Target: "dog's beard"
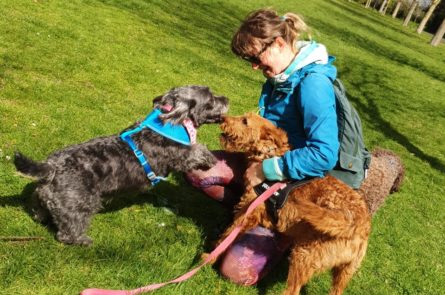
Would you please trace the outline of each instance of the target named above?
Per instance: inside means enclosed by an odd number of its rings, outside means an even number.
[[[191,116],[192,120],[194,120],[197,126],[204,124],[217,123],[222,123],[224,115],[226,114],[228,110],[228,106],[225,104],[219,103],[215,103],[214,105],[208,108],[205,108],[201,110],[197,110],[193,111],[197,114],[192,113]],[[200,121],[197,119],[193,119],[196,118],[200,118],[201,117]]]

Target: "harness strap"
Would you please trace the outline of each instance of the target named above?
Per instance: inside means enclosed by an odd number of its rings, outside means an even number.
[[[193,276],[197,271],[210,262],[216,260],[233,242],[241,231],[244,225],[244,221],[247,216],[251,214],[256,207],[265,201],[278,190],[283,189],[287,184],[278,182],[271,186],[269,190],[266,191],[252,202],[249,206],[240,225],[237,226],[222,242],[218,247],[214,249],[200,265],[183,275],[175,279],[168,282],[149,285],[141,288],[130,290],[117,290],[95,289],[87,289],[81,292],[81,295],[135,295],[155,290],[169,284],[182,282]]]
[[[192,121],[188,118],[184,120],[182,126],[169,123],[164,124],[160,121],[159,116],[161,113],[160,109],[154,109],[136,128],[127,131],[121,134],[120,137],[132,150],[143,168],[147,177],[153,186],[166,178],[157,176],[156,176],[142,151],[138,148],[136,143],[133,141],[132,136],[146,128],[150,129],[155,132],[178,143],[186,145],[192,145],[196,143],[196,138],[197,132]],[[168,112],[172,110],[172,106],[168,105],[164,105],[161,109]]]
[[[136,144],[131,137],[132,135],[141,131],[144,127],[145,126],[139,126],[134,129],[125,132],[120,135],[120,138],[125,142],[126,142],[133,152],[143,168],[147,177],[150,181],[153,186],[160,182],[161,180],[165,180],[165,178],[163,177],[156,176],[144,155],[142,151],[138,149],[137,145]]]
[[[278,210],[282,208],[285,204],[287,200],[290,193],[297,188],[306,184],[318,178],[319,177],[309,177],[311,178],[306,178],[302,180],[296,180],[288,182],[286,186],[282,189],[277,191],[267,200],[266,204],[266,208],[269,214],[272,218],[275,223],[278,221]],[[269,189],[275,182],[271,181],[264,181],[264,182],[254,187],[254,190],[257,195],[261,195],[265,191]]]

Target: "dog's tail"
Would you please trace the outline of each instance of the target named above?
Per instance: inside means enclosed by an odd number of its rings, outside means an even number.
[[[37,162],[25,156],[20,152],[16,151],[15,153],[14,162],[16,169],[20,172],[26,175],[34,177],[41,179],[41,178],[45,178],[50,175],[53,170],[52,166],[50,164],[46,163]]]
[[[300,199],[295,209],[298,213],[298,217],[312,225],[316,230],[332,237],[347,238],[352,237],[358,228],[361,227],[366,226],[365,223],[369,223],[369,219],[367,217],[367,209],[364,209],[363,214],[359,214],[358,212],[354,213],[346,209],[331,209],[322,207],[308,200]]]
[[[386,163],[387,169],[391,170],[395,176],[391,187],[390,192],[391,193],[399,191],[405,175],[405,170],[401,160],[399,156],[393,152],[388,150],[383,149],[375,149],[372,153],[372,157],[377,157],[384,158]]]

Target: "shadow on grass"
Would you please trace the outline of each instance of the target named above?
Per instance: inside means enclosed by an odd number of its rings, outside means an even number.
[[[435,157],[427,154],[421,150],[418,146],[414,145],[407,136],[402,133],[389,121],[384,118],[379,110],[379,106],[376,102],[376,100],[372,93],[362,92],[365,102],[361,98],[352,95],[348,92],[348,97],[355,107],[361,116],[362,120],[366,120],[368,124],[383,133],[387,138],[391,138],[405,148],[416,157],[423,161],[427,162],[434,169],[443,173],[445,172],[445,165],[442,161]],[[375,75],[370,75],[371,71],[362,70],[369,75],[362,75],[360,79],[352,79],[348,80],[348,84],[352,85],[352,87],[358,90],[362,89],[363,86],[367,84],[379,85],[380,93],[391,93],[392,89],[384,85],[382,77],[387,73],[382,73],[377,76],[377,71]],[[352,60],[344,70],[343,73],[347,74],[349,68],[360,67],[358,66],[365,67],[363,65],[359,65],[359,62]],[[383,87],[384,91],[381,90]]]
[[[396,20],[400,22],[398,24],[388,21],[386,18],[376,11],[371,9],[362,9],[351,7],[353,6],[349,4],[336,1],[331,1],[328,3],[321,3],[321,5],[333,5],[343,10],[345,10],[349,13],[342,13],[342,16],[351,20],[351,16],[355,16],[368,21],[372,23],[377,23],[384,27],[389,27],[393,30],[408,37],[412,37],[414,35],[407,32],[402,25],[403,20],[398,19]],[[377,35],[382,34],[371,27],[366,25],[361,22],[356,22],[373,32],[377,33]]]
[[[178,185],[167,182],[162,182],[146,193],[137,195],[129,198],[114,198],[106,205],[105,212],[120,210],[131,205],[138,204],[150,204],[155,207],[162,208],[167,208],[179,216],[191,219],[196,225],[202,229],[204,242],[204,252],[211,252],[214,248],[214,243],[233,220],[232,209],[212,199],[194,188],[184,180],[181,174],[177,173],[173,173],[172,177]],[[269,290],[277,283],[286,281],[288,269],[287,253],[266,277],[261,280],[257,287],[260,294],[267,294]],[[197,252],[190,266],[190,269],[200,263],[202,253]],[[219,274],[219,263],[216,263],[213,267]],[[303,289],[302,294],[306,294]]]
[[[277,283],[286,282],[289,265],[288,261],[287,259],[283,259],[274,267],[274,271],[272,271],[262,280],[258,283],[257,287],[259,291],[258,294],[261,295],[265,295],[269,293],[270,293],[270,288]],[[303,289],[301,293],[302,294],[306,294]]]
[[[150,204],[155,207],[162,208],[167,208],[179,216],[191,219],[196,225],[202,229],[205,239],[209,243],[217,239],[219,235],[229,223],[232,218],[231,210],[201,193],[182,180],[182,176],[176,175],[175,179],[180,182],[180,185],[175,185],[167,181],[163,182],[143,193],[131,193],[133,192],[120,193],[104,196],[103,201],[103,209],[98,214],[118,211],[136,205]],[[36,183],[30,183],[25,186],[20,195],[4,196],[0,196],[0,207],[21,207],[26,213],[32,217],[33,200],[32,195],[37,185]],[[51,224],[50,220],[43,225],[47,225],[49,230],[55,233],[56,229]]]
[[[190,40],[202,47],[206,47],[226,55],[229,50],[231,36],[239,24],[241,19],[246,15],[248,11],[242,11],[239,7],[223,2],[202,2],[181,0],[174,3],[166,1],[146,1],[142,0],[126,1],[108,1],[102,0],[103,4],[111,6],[127,12],[138,17],[143,21],[152,23],[156,27],[169,29],[164,29],[163,33],[174,36],[180,39],[185,39]]]
[[[158,208],[167,208],[178,216],[191,219],[202,231],[202,238],[205,240],[204,245],[204,251],[208,252],[212,251],[214,247],[213,242],[217,240],[222,233],[232,220],[232,210],[215,201],[198,191],[186,182],[180,174],[173,174],[172,177],[177,184],[167,181],[159,183],[156,187],[150,189],[144,193],[121,193],[112,195],[104,199],[104,209],[99,214],[119,211],[132,206],[148,204]],[[266,294],[268,289],[278,282],[286,282],[288,263],[286,259],[282,259],[270,274],[263,279],[257,287],[260,294]],[[31,198],[33,192],[36,187],[36,183],[31,183],[24,188],[21,195],[9,196],[0,197],[0,206],[7,206],[20,207],[24,208],[27,213],[31,214],[28,204]],[[132,257],[133,254],[126,249],[119,250],[111,248],[102,248],[94,250],[104,257],[109,257],[114,260]],[[197,265],[200,261],[202,253],[196,253],[194,258],[189,268]],[[82,252],[78,258],[90,259],[91,253],[87,252]],[[56,231],[55,226],[49,225],[48,230],[53,233]],[[218,263],[214,266],[217,273]],[[116,263],[116,261],[110,261],[110,265]]]
[[[26,212],[30,215],[31,215],[30,206],[31,196],[37,185],[36,183],[30,183],[25,186],[20,195],[6,196],[0,196],[0,207],[20,207]]]
[[[345,36],[344,40],[352,46],[361,48],[365,51],[378,56],[391,62],[396,62],[401,66],[408,66],[412,68],[412,70],[423,73],[434,79],[445,82],[445,77],[444,72],[437,68],[437,70],[426,64],[418,58],[414,58],[399,51],[395,51],[394,48],[385,46],[379,43],[373,41],[365,36],[355,33],[348,29],[337,27],[332,24],[319,19],[313,21],[317,28],[321,28],[321,30],[333,36]],[[356,23],[357,26],[364,26],[360,23]],[[367,30],[374,30],[366,26],[365,26]],[[397,42],[397,39],[392,41]]]
[[[14,195],[12,196],[0,196],[0,207],[20,207],[24,208],[26,207],[25,204],[23,197],[23,195]]]
[[[206,241],[205,247],[206,251],[211,249],[211,243],[217,239],[219,235],[232,220],[232,215],[231,210],[220,203],[211,199],[191,186],[178,174],[171,175],[178,184],[177,186],[169,181],[160,182],[156,187],[149,189],[146,193],[132,194],[124,194],[114,195],[107,199],[104,208],[101,212],[109,212],[118,211],[131,206],[149,204],[157,208],[165,208],[177,215],[186,218],[191,219],[195,225],[202,229],[203,237]]]
[[[372,99],[368,99],[368,104],[367,106],[359,101],[357,97],[349,96],[350,99],[355,102],[355,105],[361,114],[365,112],[372,113],[372,120],[370,123],[377,127],[375,128],[379,130],[387,137],[391,138],[407,149],[411,153],[416,157],[423,161],[428,162],[431,167],[436,170],[442,173],[445,173],[445,164],[437,158],[429,155],[423,152],[420,148],[415,145],[411,143],[408,137],[401,133],[388,121],[383,118],[381,114],[378,110],[378,106]]]

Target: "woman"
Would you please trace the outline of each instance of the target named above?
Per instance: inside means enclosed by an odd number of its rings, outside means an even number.
[[[233,154],[219,151],[215,153],[219,161],[217,165],[208,171],[194,171],[187,175],[190,182],[213,198],[228,204],[236,203],[242,193],[241,176],[245,171],[253,182],[259,183],[265,180],[282,180],[289,179],[300,180],[307,177],[322,176],[334,167],[337,161],[339,146],[337,120],[333,82],[336,77],[336,69],[332,64],[334,58],[329,57],[324,46],[312,41],[300,41],[302,35],[309,34],[309,29],[300,17],[292,13],[288,13],[280,17],[274,10],[262,9],[253,12],[246,18],[232,38],[232,51],[238,56],[249,62],[254,70],[260,70],[267,79],[263,86],[259,102],[260,114],[287,132],[293,150],[289,151],[282,157],[275,157],[246,168],[242,154]],[[247,285],[254,284],[267,273],[289,245],[278,234],[264,228],[259,227],[248,232],[238,239],[226,253],[221,265],[222,274],[237,283]]]

